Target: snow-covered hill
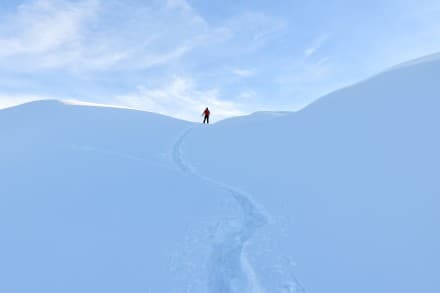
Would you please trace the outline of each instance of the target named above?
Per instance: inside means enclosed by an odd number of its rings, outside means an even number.
[[[1,111],[0,119],[2,143],[0,147],[0,236],[0,292],[181,292],[190,276],[197,282],[197,278],[206,279],[200,272],[206,271],[203,249],[209,249],[202,237],[208,238],[206,223],[216,223],[219,218],[232,216],[235,212],[224,204],[224,196],[218,190],[192,176],[184,175],[170,160],[172,147],[180,133],[192,124],[146,112],[106,108],[68,105],[54,101],[41,101]]]
[[[284,222],[283,230],[273,237],[276,249],[295,260],[297,275],[309,292],[437,292],[440,288],[437,282],[440,240],[437,228],[440,218],[438,211],[440,207],[440,82],[440,60],[430,60],[407,66],[403,66],[379,75],[361,83],[326,96],[302,111],[268,121],[243,124],[238,127],[218,124],[211,128],[197,128],[189,137],[185,150],[200,172],[248,191],[276,219],[262,234],[268,236]],[[259,275],[271,276],[271,269],[259,264]],[[274,288],[275,281],[265,277],[267,288]],[[209,147],[199,144],[200,139],[209,142]]]
[[[141,111],[65,104],[57,101],[36,102],[0,111],[0,236],[0,292],[348,292],[439,292],[440,286],[437,282],[440,240],[436,227],[439,222],[440,110],[439,58],[429,58],[394,68],[363,82],[331,94],[297,113],[260,113],[205,126]]]

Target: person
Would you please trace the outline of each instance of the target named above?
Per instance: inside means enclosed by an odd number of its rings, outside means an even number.
[[[204,124],[206,123],[209,124],[209,120],[210,112],[207,106],[206,108],[203,112],[202,115],[204,115],[203,125]]]

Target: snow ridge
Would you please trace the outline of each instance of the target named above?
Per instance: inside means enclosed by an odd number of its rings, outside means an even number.
[[[242,219],[237,223],[231,221],[219,224],[215,233],[209,267],[208,284],[209,292],[216,293],[239,293],[262,293],[265,291],[260,284],[256,274],[247,256],[246,246],[249,241],[257,230],[267,224],[269,218],[264,209],[254,202],[248,194],[233,187],[198,173],[195,169],[189,162],[185,161],[182,151],[182,146],[185,140],[193,128],[190,128],[183,132],[174,145],[172,152],[172,159],[174,164],[183,172],[197,177],[230,193],[239,206],[242,212]]]

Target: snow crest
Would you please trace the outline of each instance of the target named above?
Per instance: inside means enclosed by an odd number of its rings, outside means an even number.
[[[265,210],[252,200],[250,195],[238,189],[198,173],[190,163],[186,161],[182,152],[182,146],[185,140],[193,128],[184,131],[173,146],[172,155],[172,159],[175,165],[183,172],[197,177],[228,192],[234,199],[241,209],[242,217],[238,223],[231,221],[224,223],[219,223],[215,234],[209,266],[208,284],[209,292],[214,293],[247,293],[262,293],[266,291],[261,286],[255,271],[247,256],[246,246],[249,241],[257,230],[267,224],[269,218]]]

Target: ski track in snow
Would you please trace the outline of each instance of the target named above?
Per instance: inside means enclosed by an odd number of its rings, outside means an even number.
[[[195,169],[189,162],[185,161],[182,151],[182,146],[185,140],[193,128],[189,128],[177,140],[173,147],[172,154],[172,159],[174,163],[183,172],[199,178],[231,194],[241,209],[242,215],[241,221],[237,224],[231,223],[220,223],[215,236],[210,259],[208,277],[208,284],[209,292],[214,293],[262,293],[265,291],[259,283],[257,276],[247,256],[246,246],[249,241],[257,230],[267,224],[269,218],[264,209],[254,202],[250,195],[233,187],[198,173]]]

